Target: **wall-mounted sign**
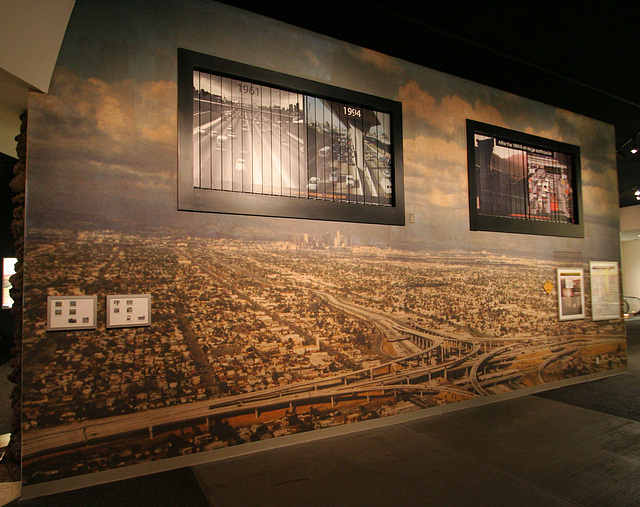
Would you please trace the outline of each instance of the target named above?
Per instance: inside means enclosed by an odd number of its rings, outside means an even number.
[[[471,230],[481,230],[575,237],[584,237],[580,184],[580,147],[473,121],[467,119],[468,168],[470,220]]]
[[[548,280],[547,280],[543,287],[545,291],[549,294],[552,292],[553,288],[553,284]]]
[[[401,103],[185,50],[179,50],[179,208],[183,210],[404,225],[404,201],[402,164]]]
[[[621,318],[621,307],[619,283],[619,271],[617,262],[600,262],[590,261],[590,270],[591,301],[592,313],[592,321],[604,320],[617,319]]]

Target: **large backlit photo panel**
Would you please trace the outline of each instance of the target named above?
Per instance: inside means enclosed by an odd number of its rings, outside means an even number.
[[[191,52],[181,50],[179,61],[181,79],[179,93],[180,123],[179,207],[185,210],[396,224],[404,224],[401,145],[401,109],[399,103]]]

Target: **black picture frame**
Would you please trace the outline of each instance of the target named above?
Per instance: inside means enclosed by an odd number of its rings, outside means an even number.
[[[180,48],[178,52],[178,210],[190,211],[351,222],[396,225],[405,225],[403,174],[402,125],[402,110],[399,102],[341,88]],[[342,200],[327,199],[323,193],[321,198],[305,196],[301,176],[297,195],[276,195],[219,188],[202,188],[196,183],[198,166],[194,164],[194,145],[198,143],[194,120],[195,99],[194,72],[232,80],[238,86],[250,91],[259,88],[300,94],[333,106],[337,104],[355,115],[383,115],[389,130],[382,154],[380,158],[390,169],[374,174],[374,170],[364,170],[364,159],[357,168],[359,176],[356,185],[362,188],[361,193],[366,196],[366,188],[379,188],[385,178],[386,186],[385,201],[371,202],[355,197],[351,202],[342,195]],[[255,120],[254,113],[245,112],[249,106],[235,107],[242,112],[234,112],[236,123],[239,115],[245,129],[245,122],[249,122],[252,136]],[[209,93],[210,108],[217,99],[221,111],[225,102],[222,91],[216,99]],[[348,137],[351,126],[346,119],[342,125],[343,136]],[[360,159],[372,158],[371,149],[362,148]],[[343,189],[348,177],[352,186],[354,176],[339,174]],[[302,116],[306,113],[299,113],[297,123],[304,123],[305,134],[309,128]],[[364,146],[367,135],[364,129],[370,122],[363,127],[359,138]],[[217,131],[216,143],[226,142],[226,137]],[[305,177],[307,193],[312,182],[307,171]],[[243,169],[245,161],[239,157],[235,168]],[[218,120],[216,127],[224,129],[222,120]],[[298,148],[302,153],[305,147],[302,143]],[[252,105],[254,111],[261,111],[257,106]],[[353,142],[349,137],[345,144]],[[230,169],[218,169],[220,173]]]
[[[580,150],[577,146],[467,119],[467,145],[470,230],[475,231],[489,231],[579,238],[584,237],[584,228],[581,189]],[[495,152],[504,150],[504,155]]]

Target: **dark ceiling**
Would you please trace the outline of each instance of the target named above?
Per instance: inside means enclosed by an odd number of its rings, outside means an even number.
[[[618,1],[540,1],[527,3],[498,1],[419,2],[402,0],[326,0],[311,3],[280,0],[230,0],[225,3],[411,62],[582,114],[615,125],[620,199],[620,206],[640,204],[633,195],[635,187],[640,187],[640,153],[632,156],[629,152],[634,137],[640,130],[640,75],[638,57],[640,39],[637,21],[640,10],[640,2]]]

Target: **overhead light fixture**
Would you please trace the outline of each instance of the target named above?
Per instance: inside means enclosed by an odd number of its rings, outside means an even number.
[[[636,155],[640,150],[640,132],[636,132],[633,136],[628,139],[623,143],[616,148],[617,155],[624,158],[626,152],[627,156],[630,153]]]

